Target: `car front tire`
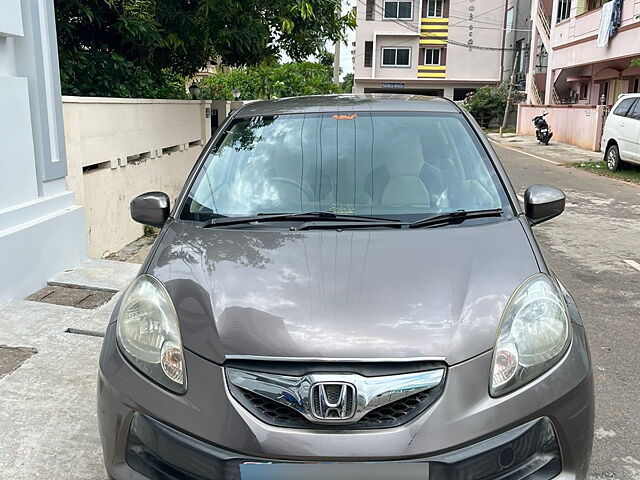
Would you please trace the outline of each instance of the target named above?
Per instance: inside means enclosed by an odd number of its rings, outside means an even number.
[[[605,158],[606,163],[607,167],[610,171],[616,171],[621,168],[623,163],[620,159],[618,145],[614,144],[608,147],[606,151]]]

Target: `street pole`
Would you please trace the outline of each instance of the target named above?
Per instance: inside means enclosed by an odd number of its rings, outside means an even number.
[[[341,42],[339,39],[335,44],[334,60],[333,73],[333,81],[337,86],[340,82],[340,77],[339,79],[340,71],[340,47]]]
[[[514,60],[508,91],[507,101],[506,102],[502,125],[501,124],[500,131],[500,137],[504,136],[503,135],[503,130],[506,129],[510,104],[512,91],[515,82],[516,68],[520,52],[521,51],[517,50],[515,55]]]

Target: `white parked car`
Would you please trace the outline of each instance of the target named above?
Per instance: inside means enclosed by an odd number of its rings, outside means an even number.
[[[605,154],[604,159],[609,169],[615,171],[622,167],[625,162],[640,164],[640,93],[621,95],[606,120],[601,141],[601,151]]]

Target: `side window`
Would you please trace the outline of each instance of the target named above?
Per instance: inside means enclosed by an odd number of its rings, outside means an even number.
[[[640,101],[636,101],[636,102],[633,108],[628,112],[627,116],[635,119],[640,120]]]
[[[619,105],[614,109],[613,114],[617,115],[618,116],[627,116],[628,113],[632,105],[635,101],[637,99],[633,98],[629,98],[621,101]]]

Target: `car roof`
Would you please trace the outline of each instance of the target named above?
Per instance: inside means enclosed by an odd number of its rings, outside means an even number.
[[[273,100],[250,102],[236,112],[236,116],[260,116],[297,113],[350,112],[359,111],[386,112],[420,112],[457,113],[461,111],[457,105],[449,100],[439,97],[403,94],[341,94],[339,95],[325,95],[292,97]]]
[[[616,103],[626,98],[640,98],[640,93],[623,93],[619,95],[616,101]]]

